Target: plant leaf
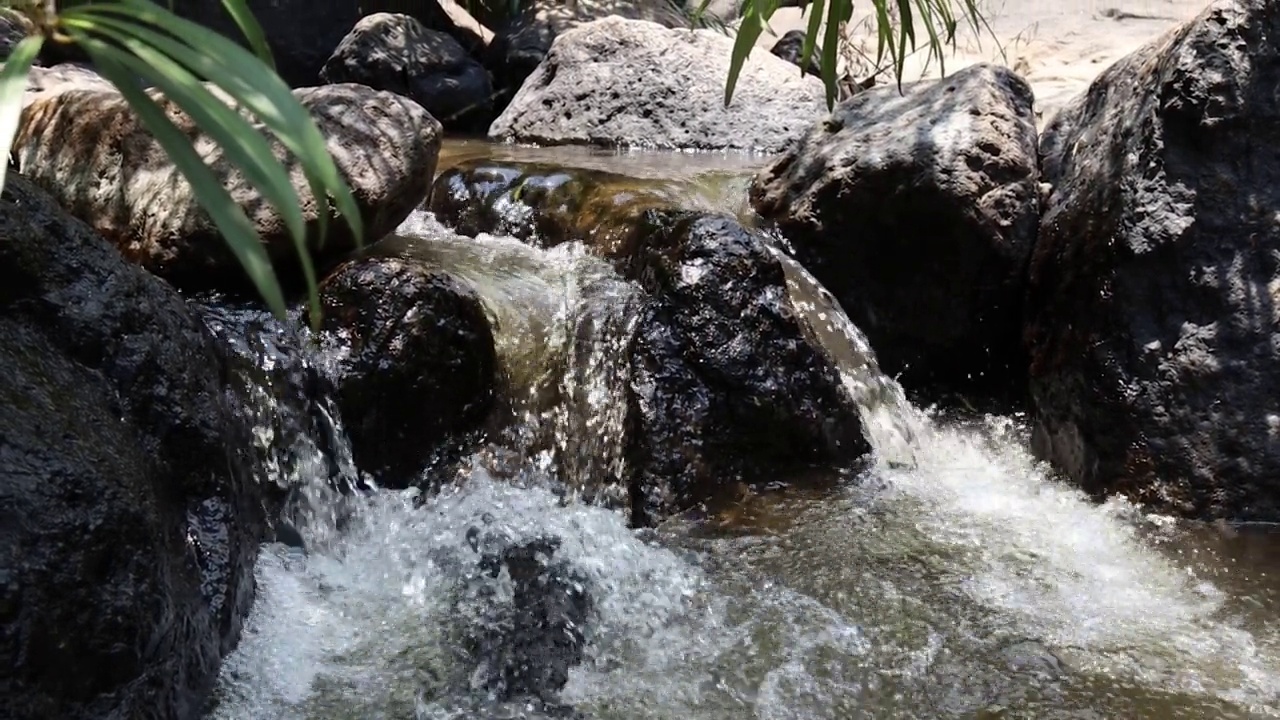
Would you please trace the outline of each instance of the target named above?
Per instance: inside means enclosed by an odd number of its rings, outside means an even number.
[[[801,64],[802,76],[806,74],[816,45],[816,40],[826,8],[825,0],[814,0],[810,7],[811,13],[802,50]],[[824,65],[821,69],[824,77],[827,73]]]
[[[6,181],[11,147],[20,122],[23,95],[26,89],[29,71],[41,48],[45,37],[38,35],[24,38],[14,48],[0,73],[0,152],[0,157],[3,161],[0,165],[0,190],[3,190]]]
[[[276,69],[272,53],[261,26],[246,5],[245,0],[222,0],[222,4],[239,28],[255,53],[260,60],[274,71]],[[173,9],[171,4],[169,10]]]
[[[117,59],[127,70],[152,82],[171,100],[190,116],[197,126],[222,148],[228,160],[243,173],[246,179],[270,201],[284,221],[299,257],[308,290],[308,305],[313,314],[320,311],[314,266],[307,245],[306,225],[296,190],[286,169],[276,158],[271,147],[262,134],[241,115],[215,96],[191,73],[142,39],[129,34],[132,29],[146,30],[138,26],[132,28],[114,19],[99,18],[95,24],[80,18],[62,21],[65,28],[78,28],[81,32],[102,34],[133,54],[122,53]]]
[[[746,0],[748,9],[742,20],[731,54],[730,67],[726,85],[724,105],[729,106],[741,70],[756,41],[762,32],[764,25],[759,6],[768,0]]]
[[[899,35],[897,65],[901,68],[905,63],[908,41],[915,50],[915,36],[913,23],[912,10],[908,0],[896,0],[899,11]]]
[[[840,31],[843,20],[847,16],[845,8],[851,13],[852,4],[851,0],[831,0],[823,43],[822,68],[822,77],[826,91],[826,97],[828,110],[833,110],[838,97],[837,74],[837,53],[840,41]]]
[[[121,0],[110,5],[78,7],[71,11],[88,15],[113,14],[149,23],[184,41],[191,51],[184,54],[173,46],[182,45],[166,38],[167,43],[155,43],[169,55],[188,65],[196,74],[208,77],[215,73],[225,82],[221,87],[264,123],[299,161],[318,206],[318,222],[323,237],[327,216],[323,209],[327,193],[332,195],[340,212],[360,245],[363,234],[363,222],[351,191],[330,154],[325,140],[309,111],[301,105],[281,79],[241,46],[199,25],[165,12],[147,0]]]
[[[921,19],[928,34],[931,52],[936,51],[939,60],[941,77],[946,77],[945,56],[943,49],[943,43],[937,32],[933,18],[930,13],[930,0],[915,0],[921,15]],[[950,11],[948,2],[942,2],[937,5],[938,12],[945,24]]]
[[[76,28],[69,28],[71,36],[89,55],[100,72],[114,84],[189,182],[198,200],[221,232],[229,248],[236,256],[272,311],[280,318],[286,317],[286,309],[283,296],[270,262],[253,225],[211,170],[198,155],[188,139],[167,117],[147,93],[135,85],[127,66],[129,56],[117,47],[88,35]]]

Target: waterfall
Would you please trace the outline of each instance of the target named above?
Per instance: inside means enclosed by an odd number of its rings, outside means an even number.
[[[1212,578],[1224,559],[1208,541],[1121,501],[1094,504],[1029,455],[1021,417],[946,418],[910,404],[899,385],[879,371],[869,344],[825,290],[800,266],[784,259],[790,296],[809,333],[832,354],[859,405],[876,458],[871,468],[837,489],[794,488],[745,498],[731,518],[672,519],[655,530],[631,530],[621,513],[580,500],[587,479],[624,476],[621,443],[626,346],[637,290],[575,243],[544,250],[501,236],[462,240],[426,215],[415,215],[401,229],[398,250],[443,268],[475,287],[490,314],[508,389],[506,421],[495,427],[491,444],[453,469],[455,477],[438,496],[382,491],[343,498],[343,528],[335,515],[302,518],[309,552],[276,543],[264,547],[257,570],[258,599],[239,648],[224,665],[212,719],[280,719],[525,717],[690,718],[1148,717],[1177,718],[1280,716],[1280,641],[1270,618],[1276,605],[1259,577],[1229,591]],[[547,541],[570,582],[591,597],[582,655],[557,698],[506,700],[485,692],[486,666],[466,650],[508,620],[521,592],[516,570],[486,571],[486,556]],[[292,421],[290,399],[268,390],[254,394],[263,447],[295,459],[266,468],[278,483],[303,487],[312,507],[332,507],[334,478],[353,475],[338,418],[327,405],[322,423]],[[314,368],[326,367],[324,347],[310,345]]]

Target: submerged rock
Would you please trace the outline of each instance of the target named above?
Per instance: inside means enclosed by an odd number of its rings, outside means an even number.
[[[867,91],[842,104],[756,178],[750,193],[753,206],[764,218],[775,221],[794,246],[797,259],[837,296],[852,320],[867,333],[886,373],[902,376],[904,384],[967,389],[977,387],[1021,394],[1026,363],[1020,339],[1026,267],[1035,236],[1039,202],[1033,99],[1028,83],[1006,68],[976,64],[942,80],[915,84],[900,95],[896,86]]]
[[[494,38],[492,31],[455,0],[416,0],[412,3],[397,3],[393,0],[384,0],[383,4],[391,7],[377,9],[388,11],[404,12],[419,21],[428,29],[446,33],[461,45],[470,55],[478,60],[483,61]],[[372,12],[377,5],[364,5],[365,12]],[[469,7],[476,8],[485,3],[469,2]]]
[[[52,193],[70,211],[116,245],[125,256],[184,289],[244,287],[248,279],[189,185],[119,93],[112,90],[70,89],[31,103],[24,111],[14,148],[19,170]],[[294,90],[295,97],[313,113],[339,168],[351,186],[365,225],[364,243],[370,243],[395,229],[427,196],[440,144],[441,126],[420,105],[407,98],[355,84],[341,84]],[[300,266],[292,240],[275,208],[233,170],[220,149],[159,94],[152,93],[194,141],[200,155],[224,178],[256,227],[278,272],[296,278]],[[333,264],[356,246],[347,223],[335,220],[322,247],[314,236],[309,243],[317,264]],[[318,207],[300,168],[278,141],[270,141],[277,158],[287,162],[303,202],[304,216],[314,230],[319,212],[332,212]]]
[[[1030,352],[1034,450],[1093,493],[1117,492],[1188,516],[1280,521],[1280,235],[1274,219],[1280,210],[1280,105],[1275,79],[1280,72],[1280,5],[1266,0],[1236,0],[1215,4],[1193,20],[1118,62],[1095,80],[1086,93],[1064,108],[1045,130],[1041,146],[1044,180],[1052,185],[1031,264],[1026,341]]]
[[[743,66],[730,108],[724,106],[724,82],[732,55],[733,39],[712,30],[673,30],[652,22],[611,17],[576,27],[558,37],[544,59],[488,131],[493,139],[544,144],[578,144],[672,148],[730,149],[778,152],[801,135],[811,123],[826,113],[825,92],[820,79],[799,76],[794,66],[764,51],[751,54]]]
[[[0,598],[0,714],[7,718],[137,717],[196,720],[223,658],[235,645],[254,595],[254,561],[267,531],[261,495],[245,453],[250,437],[224,393],[227,367],[208,331],[167,284],[131,265],[85,225],[63,213],[54,200],[22,176],[10,174],[0,204],[0,379]]]
[[[816,343],[791,304],[782,263],[765,237],[725,215],[678,210],[680,199],[655,186],[606,173],[552,170],[543,166],[479,162],[447,171],[436,181],[431,206],[439,218],[466,233],[505,233],[545,247],[576,240],[612,263],[622,277],[639,283],[647,294],[630,345],[626,444],[633,519],[639,525],[725,496],[743,482],[767,482],[796,467],[846,465],[868,452],[857,407],[829,354]]]
[[[496,361],[493,336],[483,307],[474,292],[449,276],[406,258],[377,257],[354,260],[336,270],[321,286],[325,330],[335,334],[347,348],[337,370],[337,396],[357,466],[382,485],[401,488],[416,484],[423,469],[436,457],[483,423],[493,401]]]
[[[629,178],[611,173],[573,169],[534,163],[505,163],[480,160],[459,163],[436,177],[428,208],[443,223],[468,236],[486,232],[512,236],[546,248],[574,240],[582,241],[609,259],[625,257],[634,251],[645,210],[670,207],[679,203],[678,187]]]
[[[321,76],[326,83],[358,83],[411,98],[424,107],[448,130],[487,128],[490,119],[492,89],[488,73],[454,38],[443,32],[429,29],[414,18],[401,14],[377,13],[363,18],[343,40],[322,69]]]
[[[481,553],[479,565],[482,575],[493,580],[504,574],[511,581],[508,602],[495,602],[499,594],[492,584],[478,586],[478,594],[482,604],[481,620],[470,629],[467,645],[478,671],[471,678],[501,702],[530,696],[555,707],[558,694],[568,682],[570,669],[582,662],[586,643],[585,630],[593,609],[590,583],[586,575],[567,562],[555,557],[562,541],[555,537],[541,537],[498,548],[484,548],[476,530],[472,537]]]

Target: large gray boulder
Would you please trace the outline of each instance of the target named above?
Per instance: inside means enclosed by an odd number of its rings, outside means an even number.
[[[484,129],[491,119],[492,89],[487,71],[461,44],[447,33],[430,29],[406,14],[377,13],[363,18],[343,40],[322,69],[321,78],[325,83],[357,83],[409,97],[424,107],[447,129]]]
[[[724,107],[724,91],[734,40],[711,30],[676,30],[648,21],[610,17],[578,26],[557,37],[549,53],[488,131],[491,138],[543,144],[579,144],[681,148],[781,151],[826,112],[825,92],[820,79],[800,76],[795,66],[760,49],[752,53],[743,67],[731,106]]]
[[[130,259],[184,288],[228,288],[245,284],[246,276],[211,219],[197,201],[191,187],[119,93],[111,89],[74,88],[32,101],[24,110],[14,145],[20,171],[53,194],[69,212],[88,223]],[[312,112],[341,173],[347,178],[363,217],[366,245],[393,231],[428,194],[441,139],[441,125],[419,104],[402,96],[351,83],[294,90],[295,97]],[[280,273],[296,277],[299,267],[293,242],[278,213],[223,156],[222,150],[166,99],[151,92],[194,141],[199,154],[226,183],[260,233],[266,251]],[[313,257],[322,267],[344,257],[357,243],[346,222],[331,222],[323,247],[313,231],[309,245]],[[287,163],[303,203],[304,217],[314,232],[319,213],[330,211],[317,205],[296,159],[272,136],[274,156]]]
[[[751,203],[764,218],[776,222],[793,246],[797,257],[838,299],[851,318],[867,334],[885,371],[913,387],[987,388],[1003,392],[1024,387],[1025,361],[1020,338],[1025,271],[1035,236],[1039,205],[1033,95],[1026,81],[1004,67],[982,64],[965,68],[943,80],[874,89],[848,99],[757,176],[750,190]]]
[[[1280,99],[1275,90],[1280,71],[1280,5],[1268,0],[1217,2],[1193,20],[1124,59],[1102,74],[1046,128],[1041,146],[1043,179],[1052,185],[1031,265],[1026,340],[1031,354],[1030,385],[1034,408],[1033,448],[1092,493],[1121,492],[1164,509],[1199,517],[1280,521],[1280,237]]]
[[[508,14],[509,5],[501,0],[480,0],[477,9],[481,20],[497,31],[487,49],[485,63],[493,75],[498,109],[503,109],[546,56],[557,36],[577,26],[609,16],[652,21],[669,28],[689,27],[689,19],[683,10],[668,0],[577,0],[570,2],[555,0],[524,0],[515,14]]]
[[[229,398],[227,361],[207,330],[171,286],[132,265],[82,223],[66,215],[52,198],[21,176],[10,174],[0,204],[0,435],[0,658],[0,716],[17,720],[52,718],[145,718],[195,720],[200,717],[223,657],[235,646],[254,594],[254,563],[267,531],[263,491],[251,472],[251,435]]]

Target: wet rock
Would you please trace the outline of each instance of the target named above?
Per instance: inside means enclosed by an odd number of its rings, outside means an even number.
[[[254,594],[253,565],[266,529],[261,495],[244,452],[250,438],[224,394],[227,367],[213,339],[170,286],[126,262],[88,227],[64,214],[54,200],[23,177],[10,174],[0,204],[0,379],[0,624],[0,716],[11,718],[100,717],[199,718],[222,658],[235,646]]]
[[[1026,267],[1035,236],[1038,211],[1036,140],[1031,90],[1024,80],[1003,67],[976,65],[955,73],[944,81],[919,83],[900,95],[895,86],[864,92],[845,102],[756,178],[749,195],[759,214],[775,222],[794,245],[796,257],[837,296],[850,317],[869,336],[884,370],[909,385],[1021,393],[1026,361],[1019,342]]]
[[[281,533],[280,522],[307,522],[297,514],[309,510],[298,491],[323,478],[334,492],[346,491],[353,474],[346,453],[345,430],[337,425],[338,413],[333,399],[336,394],[322,355],[317,351],[301,317],[280,320],[256,302],[230,303],[223,298],[211,295],[192,298],[192,307],[226,350],[232,376],[227,384],[247,422],[256,430],[251,448],[259,477],[272,481],[263,489],[271,494],[273,508],[280,508],[285,517],[272,517]]]
[[[655,299],[641,315],[631,349],[630,405],[634,426],[629,438],[629,458],[636,470],[632,514],[639,523],[723,497],[739,482],[766,483],[800,468],[850,464],[869,451],[857,409],[829,356],[809,340],[788,297],[784,270],[762,236],[726,216],[689,212],[649,212],[649,232],[635,256],[626,261],[624,274],[637,280]]]
[[[803,48],[806,37],[805,31],[796,29],[787,32],[770,48],[770,53],[788,62],[805,69],[806,73],[817,76],[821,75],[818,51],[816,46],[807,66],[803,63]]]
[[[402,258],[378,257],[350,261],[325,280],[321,288],[325,331],[334,333],[348,349],[337,370],[338,398],[357,466],[385,486],[401,488],[415,484],[430,461],[449,450],[483,423],[493,401],[496,361],[493,336],[483,307],[473,291],[448,275]]]
[[[568,3],[551,0],[530,0],[521,3],[519,12],[509,17],[505,15],[505,10],[488,12],[488,21],[483,14],[480,19],[498,30],[487,52],[486,66],[492,73],[496,92],[495,105],[500,112],[504,108],[549,52],[557,36],[579,25],[610,16],[653,21],[665,27],[676,28],[688,27],[689,21],[676,4],[659,0],[584,0]]]
[[[188,184],[119,94],[109,90],[68,90],[31,103],[24,111],[14,146],[20,171],[52,193],[72,214],[89,223],[128,258],[184,289],[216,288],[229,290],[246,286],[247,277]],[[354,194],[364,220],[366,244],[394,230],[427,195],[439,148],[441,127],[421,106],[407,98],[352,83],[294,90],[295,97],[312,112]],[[153,94],[196,142],[199,153],[227,183],[258,230],[269,255],[285,279],[298,277],[300,267],[292,240],[274,208],[230,168],[219,147],[201,136],[191,121],[157,93]],[[331,222],[323,247],[311,240],[312,256],[320,266],[331,265],[354,249],[356,241],[345,222]],[[287,162],[303,201],[304,215],[314,229],[319,212],[331,212],[317,207],[302,172],[283,145],[271,141],[277,158]]]
[[[1215,3],[1197,18],[1125,58],[1102,74],[1046,128],[1041,145],[1043,176],[1051,188],[1031,264],[1026,339],[1031,356],[1034,450],[1092,493],[1118,492],[1188,516],[1280,521],[1280,344],[1277,340],[1280,240],[1274,220],[1280,208],[1280,100],[1274,90],[1280,67],[1280,5],[1260,0]]]
[[[846,465],[868,451],[856,406],[830,358],[792,306],[782,262],[764,237],[727,216],[680,210],[680,186],[652,184],[609,173],[557,170],[546,165],[478,162],[464,163],[441,174],[432,193],[431,210],[463,234],[505,233],[543,247],[578,240],[612,264],[624,278],[638,282],[648,294],[631,342],[627,445],[633,519],[638,525],[723,497],[741,482],[767,481],[797,467]]]
[[[414,18],[402,14],[378,13],[364,17],[344,39],[322,69],[321,76],[326,83],[358,83],[411,98],[423,106],[449,130],[486,128],[490,120],[492,89],[487,71],[451,36],[443,32],[428,29]]]
[[[491,585],[481,586],[479,595],[486,608],[471,632],[468,643],[473,662],[478,662],[479,671],[473,678],[500,702],[528,696],[555,705],[558,694],[568,682],[570,669],[582,661],[586,640],[584,632],[593,609],[589,578],[565,560],[555,558],[562,541],[555,537],[540,537],[482,552],[478,567],[484,575],[493,580],[504,574],[510,583],[510,597],[506,602],[496,602],[497,590]]]
[[[606,172],[572,169],[536,163],[503,163],[480,160],[462,162],[441,173],[435,180],[428,207],[441,222],[468,236],[484,232],[513,236],[545,248],[574,240],[582,241],[610,260],[628,256],[635,248],[645,210],[671,207],[681,200],[670,187]]]
[[[558,36],[545,58],[489,129],[490,138],[542,144],[577,144],[674,148],[731,149],[777,152],[802,135],[811,123],[826,113],[825,91],[819,79],[799,76],[792,65],[767,53],[753,53],[744,64],[731,107],[724,107],[724,83],[732,53],[733,39],[712,30],[674,30],[652,22],[611,17],[581,25]]]

